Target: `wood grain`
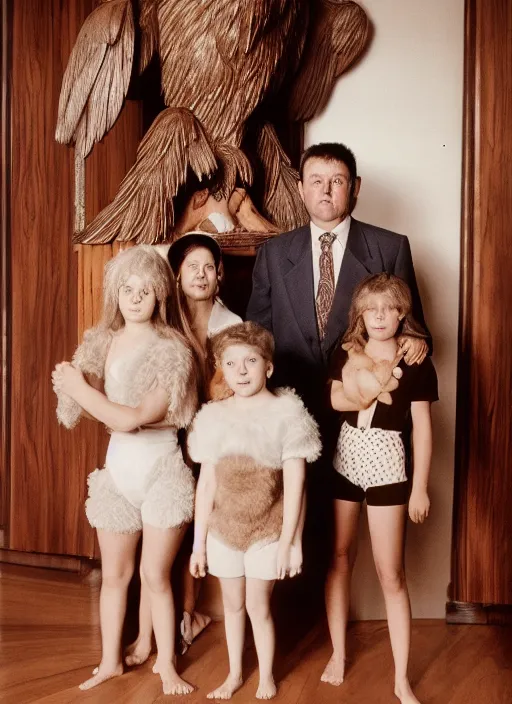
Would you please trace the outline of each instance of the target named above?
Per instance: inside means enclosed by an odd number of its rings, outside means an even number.
[[[509,506],[512,489],[512,354],[509,347],[512,336],[512,318],[509,311],[512,298],[512,238],[510,232],[512,212],[512,96],[509,89],[512,81],[512,3],[500,0],[468,0],[466,7],[466,37],[462,267],[461,274],[461,317],[458,386],[457,438],[451,599],[455,601],[497,604],[512,604],[512,513]]]
[[[48,571],[8,566],[0,570],[0,699],[3,704],[67,704],[76,701],[98,704],[160,704],[175,700],[162,696],[159,678],[152,673],[150,662],[89,692],[79,692],[77,684],[87,678],[101,656],[97,607],[98,589],[83,583],[76,575],[61,575]],[[413,625],[410,674],[418,699],[426,704],[499,704],[511,702],[512,678],[509,655],[512,648],[512,631],[506,628],[488,627],[447,626],[443,621],[415,621]],[[277,704],[387,704],[393,701],[393,666],[387,626],[382,621],[351,623],[348,634],[349,660],[344,684],[339,688],[320,683],[320,675],[330,655],[331,648],[325,623],[319,622],[311,632],[296,640],[278,628],[275,672],[278,685]],[[178,662],[178,669],[199,689],[182,701],[192,704],[207,703],[206,693],[221,682],[227,673],[227,654],[222,623],[214,623]],[[232,699],[233,704],[253,702],[257,686],[256,657],[248,629],[244,665],[245,684]]]
[[[107,436],[99,425],[84,420],[72,433],[57,425],[50,373],[56,362],[70,358],[78,342],[77,256],[71,244],[74,216],[74,167],[73,150],[54,142],[58,101],[64,68],[81,25],[96,3],[91,0],[64,3],[57,0],[28,0],[13,4],[12,29],[12,81],[11,122],[12,163],[11,226],[12,315],[11,436],[10,548],[54,554],[91,556],[95,554],[94,534],[87,524],[83,511],[87,474],[103,462]],[[110,199],[140,139],[139,107],[129,108],[116,127],[117,144],[105,139],[96,156],[86,163],[86,205],[91,216]]]
[[[5,545],[8,539],[10,478],[10,396],[11,352],[9,342],[11,334],[10,257],[11,187],[10,128],[11,75],[11,54],[12,4],[11,0],[1,0],[0,7],[0,187],[0,402],[0,525],[1,536],[0,546]]]

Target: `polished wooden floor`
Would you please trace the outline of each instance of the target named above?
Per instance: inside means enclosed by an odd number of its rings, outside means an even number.
[[[222,623],[213,624],[181,660],[183,675],[199,689],[186,698],[163,697],[158,679],[147,664],[84,694],[76,686],[87,677],[100,656],[97,610],[98,586],[82,582],[77,576],[42,570],[1,565],[0,570],[0,700],[1,704],[70,704],[75,702],[101,704],[153,704],[181,700],[193,704],[207,701],[205,694],[221,682],[228,669]],[[440,621],[419,621],[414,624],[410,675],[422,704],[512,704],[512,629],[492,626],[448,626]],[[330,651],[325,623],[320,624],[300,639],[294,639],[278,653],[276,667],[279,689],[276,701],[285,704],[390,704],[397,701],[392,694],[392,662],[386,626],[381,621],[352,624],[350,631],[350,661],[345,683],[339,689],[320,683],[319,678]],[[248,647],[245,662],[247,682],[231,701],[237,703],[253,701],[257,685],[256,659],[253,647]]]

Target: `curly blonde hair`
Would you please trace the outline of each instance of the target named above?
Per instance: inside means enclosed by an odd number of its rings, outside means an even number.
[[[168,326],[179,327],[176,320],[171,320],[172,312],[177,310],[176,293],[176,288],[173,281],[174,277],[166,260],[152,247],[148,245],[139,245],[119,253],[105,264],[103,288],[103,308],[100,326],[115,331],[123,327],[125,323],[119,307],[119,290],[126,282],[132,274],[139,276],[144,282],[153,288],[156,298],[156,303],[151,322],[158,331],[165,336]]]
[[[395,275],[385,272],[367,277],[357,286],[353,294],[349,315],[349,326],[342,340],[344,349],[352,347],[357,351],[362,351],[368,340],[368,336],[362,315],[368,308],[368,300],[371,295],[380,294],[387,296],[403,318],[397,331],[397,335],[405,335],[423,339],[428,337],[427,333],[412,315],[412,299],[409,287],[405,281]]]
[[[227,348],[233,345],[245,345],[256,349],[261,356],[268,362],[272,363],[274,354],[274,339],[271,333],[263,327],[256,323],[251,321],[248,321],[232,325],[215,335],[211,340],[211,348],[216,364],[220,366],[223,355]]]

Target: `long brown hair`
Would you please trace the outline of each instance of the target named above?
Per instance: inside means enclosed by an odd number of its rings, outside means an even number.
[[[349,314],[349,326],[343,338],[344,347],[352,346],[357,352],[363,350],[368,340],[368,336],[362,315],[368,308],[368,297],[375,294],[382,294],[388,296],[392,304],[403,318],[397,331],[397,335],[401,334],[423,339],[427,337],[427,333],[412,315],[412,299],[409,287],[402,279],[392,274],[385,272],[367,277],[357,286],[353,294]]]
[[[210,358],[208,341],[205,349],[194,332],[191,325],[190,312],[186,296],[182,289],[180,282],[180,276],[179,272],[175,278],[175,312],[179,325],[193,350],[200,377],[199,382],[199,386],[206,394],[206,386],[207,380],[214,372],[212,361]],[[177,265],[178,273],[187,256],[196,249],[201,248],[211,251],[206,245],[195,242],[184,248]],[[224,277],[224,270],[222,257],[217,261],[214,256],[216,267],[217,281],[218,285],[216,294],[217,296]]]

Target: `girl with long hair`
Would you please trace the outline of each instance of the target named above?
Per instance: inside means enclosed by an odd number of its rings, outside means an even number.
[[[437,377],[429,356],[420,364],[409,366],[402,361],[397,338],[401,335],[423,338],[427,335],[411,315],[411,294],[405,282],[393,275],[384,273],[370,276],[355,289],[350,310],[349,326],[334,355],[332,362],[331,404],[335,410],[344,412],[334,460],[335,473],[333,483],[335,523],[335,541],[333,558],[326,585],[326,605],[333,652],[321,680],[339,686],[344,680],[347,626],[351,577],[355,555],[359,514],[362,502],[366,500],[369,526],[374,560],[384,597],[395,667],[395,694],[402,704],[419,704],[409,684],[407,673],[410,644],[411,611],[404,569],[404,542],[407,511],[412,521],[422,523],[428,515],[430,503],[427,491],[432,449],[431,402],[438,400]],[[392,367],[398,363],[398,385],[390,392],[391,404],[365,398],[365,389],[355,401],[347,395],[342,371],[352,350],[364,354],[375,364],[386,362]],[[408,449],[411,434],[413,442],[413,473],[409,472]]]
[[[194,689],[177,674],[174,659],[175,626],[173,597],[170,581],[170,570],[186,530],[193,517],[194,483],[192,472],[184,462],[177,438],[177,429],[187,427],[196,412],[197,400],[193,355],[181,334],[168,325],[168,301],[175,299],[175,288],[168,264],[153,247],[139,246],[120,253],[105,265],[103,312],[100,323],[86,333],[71,362],[58,364],[52,376],[58,399],[57,418],[68,428],[74,427],[84,412],[105,424],[111,433],[104,469],[96,469],[88,478],[89,494],[86,504],[86,514],[91,525],[96,528],[102,559],[102,584],[100,598],[102,657],[98,669],[80,687],[86,690],[123,673],[121,641],[128,586],[133,572],[137,542],[143,534],[141,570],[147,590],[158,650],[154,671],[160,673],[165,694],[186,694]]]

